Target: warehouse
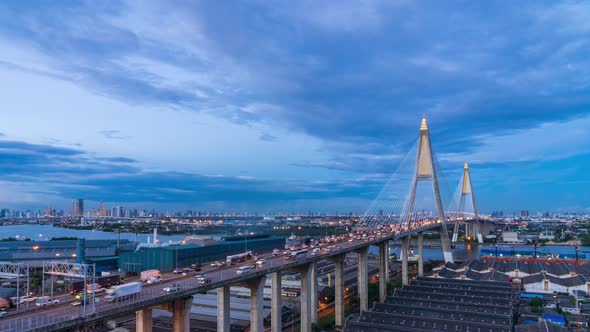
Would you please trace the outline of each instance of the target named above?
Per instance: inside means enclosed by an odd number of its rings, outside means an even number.
[[[150,269],[157,269],[163,272],[169,272],[178,267],[184,267],[195,264],[225,259],[227,255],[250,251],[256,252],[263,251],[269,251],[275,248],[283,248],[285,243],[285,238],[266,235],[257,235],[245,237],[241,236],[223,237],[216,243],[204,246],[197,244],[191,244],[148,247],[142,247],[136,251],[123,253],[119,257],[119,268],[124,272],[134,274]]]

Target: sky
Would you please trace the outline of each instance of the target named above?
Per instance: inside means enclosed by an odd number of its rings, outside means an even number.
[[[427,118],[442,177],[452,191],[460,181],[463,162],[468,161],[478,204],[481,211],[589,211],[590,107],[590,3],[582,1],[407,1],[403,0],[325,1],[27,1],[7,0],[0,5],[0,205],[15,208],[69,207],[74,198],[84,198],[90,206],[100,203],[142,208],[181,209],[251,212],[364,211],[415,144],[422,116]]]

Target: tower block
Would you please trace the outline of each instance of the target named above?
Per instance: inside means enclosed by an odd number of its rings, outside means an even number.
[[[444,212],[437,179],[428,126],[425,118],[423,118],[420,128],[415,174],[412,182],[411,191],[408,209],[408,223],[412,217],[417,187],[419,182],[424,181],[432,181],[434,195],[436,202],[436,207],[438,211],[438,216],[440,223],[440,238],[444,256],[445,262],[452,262],[453,258],[445,220]]]
[[[478,211],[472,187],[468,163],[466,161],[464,164],[464,171],[463,173],[461,195],[459,199],[459,205],[458,207],[459,213],[463,212],[465,205],[465,199],[471,199],[473,209],[474,217],[473,221],[467,221],[467,217],[466,219],[464,215],[463,221],[465,222],[466,230],[466,235],[471,237],[475,239],[476,238],[479,243],[483,243],[483,238],[480,229],[479,224],[479,220]],[[455,223],[453,238],[453,242],[457,241],[459,225],[457,220]]]

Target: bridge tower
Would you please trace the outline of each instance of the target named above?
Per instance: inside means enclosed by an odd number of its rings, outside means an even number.
[[[459,200],[458,209],[460,216],[463,211],[465,207],[465,203],[467,199],[470,199],[472,204],[474,216],[473,222],[468,222],[466,219],[465,214],[463,214],[463,218],[465,223],[466,229],[466,236],[469,236],[475,239],[476,238],[479,243],[483,243],[483,240],[479,225],[479,219],[477,206],[474,195],[470,176],[469,167],[467,162],[464,162],[464,169],[461,190],[461,194]],[[456,243],[458,236],[459,220],[455,221],[453,236],[452,241]]]
[[[415,170],[415,174],[412,181],[410,198],[407,213],[407,222],[410,222],[412,217],[417,187],[419,182],[424,181],[432,181],[434,195],[436,202],[436,207],[438,211],[438,216],[440,223],[440,238],[444,256],[445,262],[452,262],[453,258],[445,220],[444,212],[437,179],[435,166],[430,138],[426,118],[423,117],[420,128]]]

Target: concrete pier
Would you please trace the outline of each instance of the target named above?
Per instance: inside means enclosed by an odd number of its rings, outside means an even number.
[[[312,328],[312,324],[311,313],[312,309],[311,305],[312,301],[311,286],[312,280],[312,267],[313,263],[305,266],[300,269],[301,277],[301,315],[300,320],[301,332],[311,332]]]
[[[386,241],[379,244],[379,301],[382,303],[386,301],[387,295],[387,286],[389,279],[389,268],[388,263],[389,257],[389,250],[388,246],[390,242]]]
[[[280,271],[271,274],[272,289],[271,302],[271,332],[282,332],[282,274]]]
[[[423,277],[424,273],[424,258],[423,241],[424,235],[422,232],[418,233],[418,252],[419,250],[418,257],[418,275],[419,277]]]
[[[334,281],[335,289],[335,324],[337,329],[343,327],[345,322],[344,303],[345,292],[344,289],[344,259],[345,255],[343,254],[337,256],[332,259],[335,265],[335,283]]]
[[[190,310],[192,306],[193,302],[193,296],[186,298],[177,300],[172,303],[173,312],[173,332],[190,332]]]
[[[369,302],[368,297],[368,251],[369,247],[367,246],[357,251],[358,257],[358,278],[357,283],[358,287],[358,291],[360,302],[360,311],[368,311],[368,306]]]
[[[401,253],[400,253],[402,260],[402,285],[405,286],[409,284],[408,271],[408,255],[409,241],[409,237],[405,237],[401,239]]]
[[[264,286],[266,279],[265,275],[262,277],[248,281],[248,284],[251,292],[250,299],[251,303],[250,320],[250,332],[264,332],[264,318],[263,314],[264,304]]]
[[[153,323],[152,322],[152,310],[151,308],[147,308],[142,310],[136,311],[136,332],[151,332],[152,330]]]
[[[230,304],[230,286],[225,286],[217,289],[217,308],[218,312],[217,321],[217,332],[230,332],[230,311],[231,313]]]

